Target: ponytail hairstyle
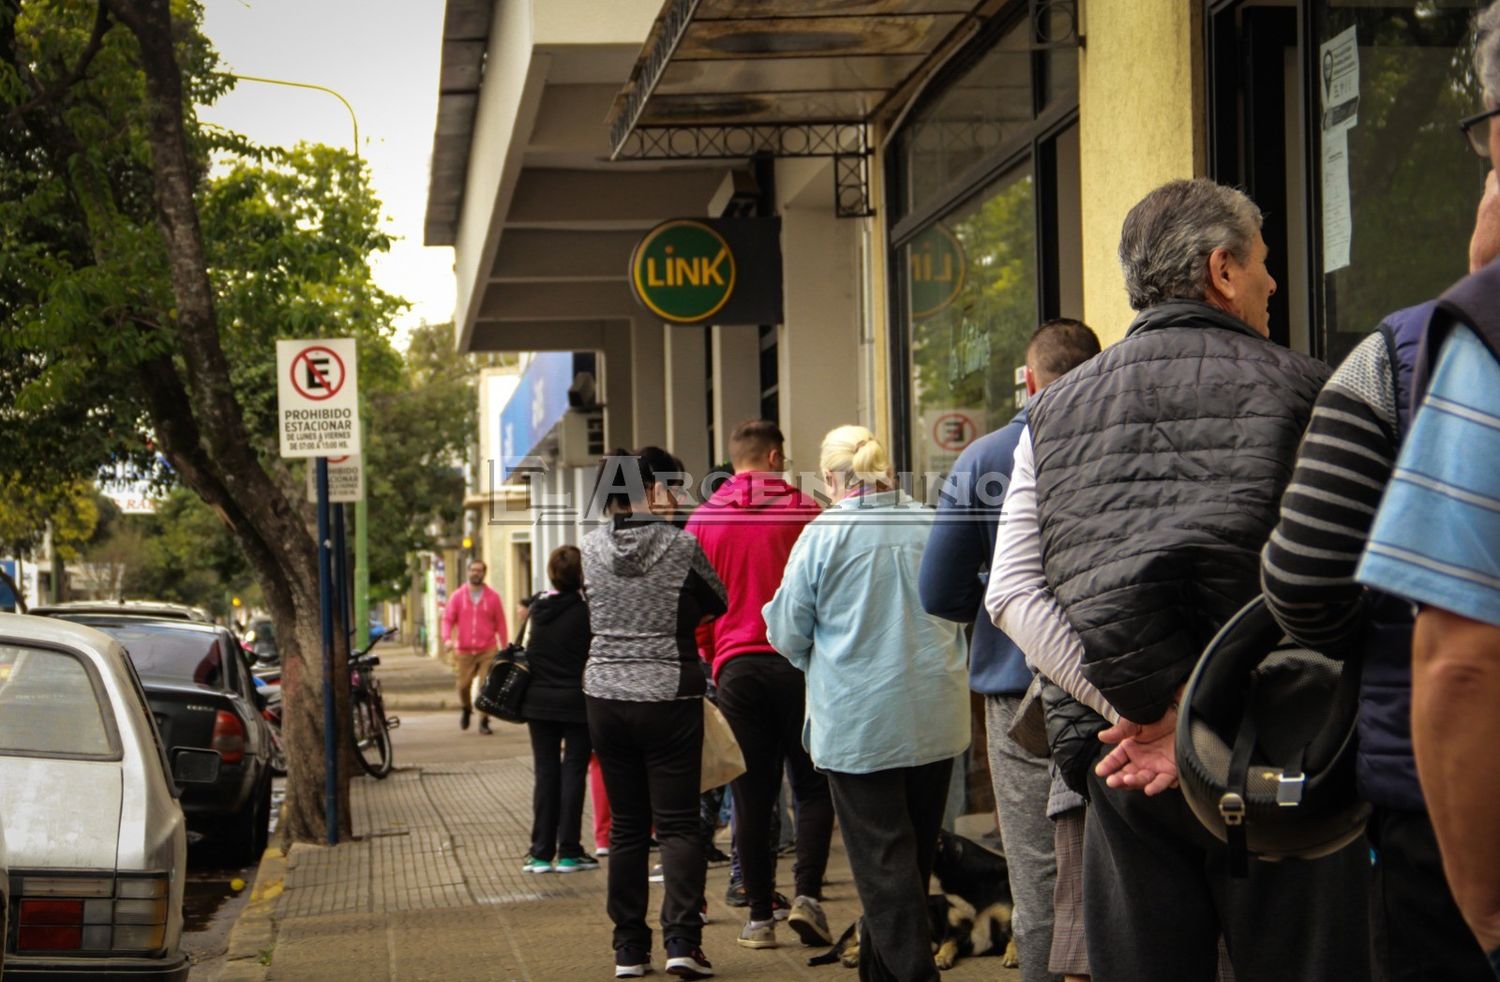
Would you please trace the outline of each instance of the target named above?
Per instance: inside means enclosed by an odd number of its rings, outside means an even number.
[[[819,462],[820,469],[824,472],[842,476],[846,487],[867,485],[872,487],[889,483],[891,464],[887,451],[870,430],[859,425],[843,425],[826,434],[821,446]]]

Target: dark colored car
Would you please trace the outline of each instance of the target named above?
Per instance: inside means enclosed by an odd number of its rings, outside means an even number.
[[[235,864],[247,865],[257,860],[267,844],[271,799],[271,734],[261,712],[263,708],[237,639],[225,628],[197,623],[67,612],[64,619],[88,625],[115,638],[124,646],[139,676],[169,757],[181,748],[214,750],[221,758],[218,781],[184,787],[180,801],[190,830],[208,836]]]

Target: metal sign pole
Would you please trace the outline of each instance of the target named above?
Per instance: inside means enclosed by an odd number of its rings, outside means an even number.
[[[316,457],[318,547],[323,666],[325,768],[325,820],[327,843],[336,846],[339,838],[339,821],[338,816],[336,714],[334,681],[331,548],[330,533],[328,462],[326,457]]]
[[[330,503],[333,535],[333,567],[335,608],[338,612],[338,622],[344,626],[341,637],[336,627],[335,635],[337,640],[336,651],[341,648],[346,651],[351,629],[349,604],[351,596],[349,576],[350,569],[347,552],[346,537],[346,509],[344,503]]]

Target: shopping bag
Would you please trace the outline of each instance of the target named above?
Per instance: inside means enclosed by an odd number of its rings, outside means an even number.
[[[702,700],[704,717],[700,791],[706,791],[726,785],[746,771],[746,766],[741,749],[731,727],[716,706],[706,698]]]

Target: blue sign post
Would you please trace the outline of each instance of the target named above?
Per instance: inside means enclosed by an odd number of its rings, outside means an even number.
[[[318,553],[323,664],[325,760],[325,814],[326,836],[329,845],[337,845],[339,838],[337,779],[337,737],[335,692],[333,607],[332,586],[328,465],[327,457],[317,457],[316,462]]]

